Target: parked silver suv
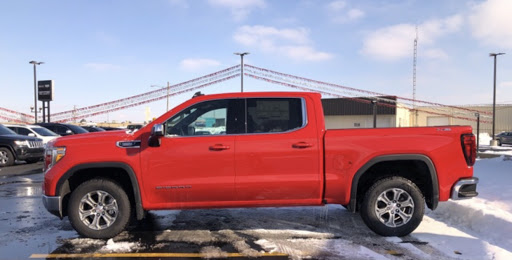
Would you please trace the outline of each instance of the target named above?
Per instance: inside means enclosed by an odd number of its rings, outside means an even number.
[[[503,144],[512,144],[512,132],[503,132],[497,135],[496,136],[497,142],[498,140],[498,145],[501,146]]]

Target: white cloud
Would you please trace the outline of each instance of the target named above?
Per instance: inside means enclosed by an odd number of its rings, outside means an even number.
[[[362,10],[358,9],[352,9],[347,13],[349,21],[350,20],[355,20],[363,17],[365,14]]]
[[[333,1],[326,5],[327,11],[328,9],[328,14],[333,22],[338,23],[345,23],[353,21],[361,18],[365,16],[365,12],[361,10],[356,8],[352,8],[347,10],[347,3],[344,1]]]
[[[344,1],[335,1],[331,2],[327,5],[328,9],[335,11],[339,11],[345,8],[346,6],[346,2]]]
[[[266,4],[264,0],[207,0],[211,5],[220,7],[229,8],[232,14],[233,19],[236,21],[241,21],[247,18],[251,11],[256,8],[265,8]]]
[[[512,0],[489,0],[473,6],[469,19],[473,36],[479,39],[486,44],[502,48],[512,49]]]
[[[416,35],[416,26],[412,24],[400,24],[379,29],[367,35],[363,41],[363,46],[361,53],[366,56],[381,60],[396,60],[407,57],[411,57],[414,39]],[[442,50],[431,47],[440,37],[459,30],[463,23],[463,18],[459,14],[445,19],[437,19],[429,20],[418,25],[418,34],[419,42],[422,46],[426,57],[431,58],[444,58],[448,56]]]
[[[312,42],[309,37],[309,30],[305,28],[291,28],[279,29],[274,27],[262,26],[259,25],[255,26],[245,26],[239,27],[233,36],[235,41],[247,47],[255,48],[267,53],[276,54],[280,54],[298,61],[322,61],[332,58],[332,54],[316,50],[311,46]]]
[[[444,59],[448,58],[448,56],[446,52],[441,49],[427,49],[423,52],[421,56],[422,56],[433,59]]]
[[[285,55],[293,59],[298,61],[302,60],[307,61],[323,61],[332,58],[332,54],[331,54],[324,52],[318,51],[309,46],[284,46],[281,48]]]
[[[210,67],[216,67],[220,65],[221,65],[221,63],[215,60],[209,59],[185,59],[181,61],[180,66],[182,69],[190,71],[194,71],[199,70]]]
[[[86,68],[94,70],[103,72],[108,71],[117,71],[121,69],[121,67],[117,65],[105,63],[88,63],[84,65]]]

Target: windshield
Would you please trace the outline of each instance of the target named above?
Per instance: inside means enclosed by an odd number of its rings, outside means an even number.
[[[30,129],[32,130],[38,134],[42,136],[59,136],[59,135],[45,128],[41,127],[35,127]]]
[[[90,131],[88,131],[83,128],[79,126],[71,125],[71,124],[67,126],[76,134],[84,133],[88,133]]]
[[[2,125],[0,125],[0,135],[18,135],[15,132],[6,127]]]

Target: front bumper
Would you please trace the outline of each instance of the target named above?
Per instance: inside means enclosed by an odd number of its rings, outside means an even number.
[[[479,179],[475,177],[471,177],[473,178],[467,178],[461,179],[456,183],[455,184],[452,190],[451,199],[453,200],[457,200],[466,199],[474,197],[478,195],[478,192],[476,192],[476,188],[479,181]]]
[[[46,209],[52,214],[57,216],[62,219],[63,218],[62,205],[62,198],[59,196],[49,196],[43,195],[42,197],[43,203]]]
[[[42,159],[44,155],[44,148],[35,148],[23,147],[19,147],[15,149],[16,155],[18,160],[35,159]]]

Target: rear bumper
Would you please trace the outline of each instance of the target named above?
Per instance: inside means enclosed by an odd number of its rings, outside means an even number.
[[[478,195],[478,192],[476,192],[476,188],[479,181],[479,179],[475,177],[470,178],[461,179],[457,182],[456,182],[452,190],[451,199],[453,200],[457,200],[466,199],[474,197]]]
[[[62,205],[62,200],[60,196],[49,196],[43,195],[42,197],[43,203],[46,209],[52,214],[62,219],[63,218]]]

